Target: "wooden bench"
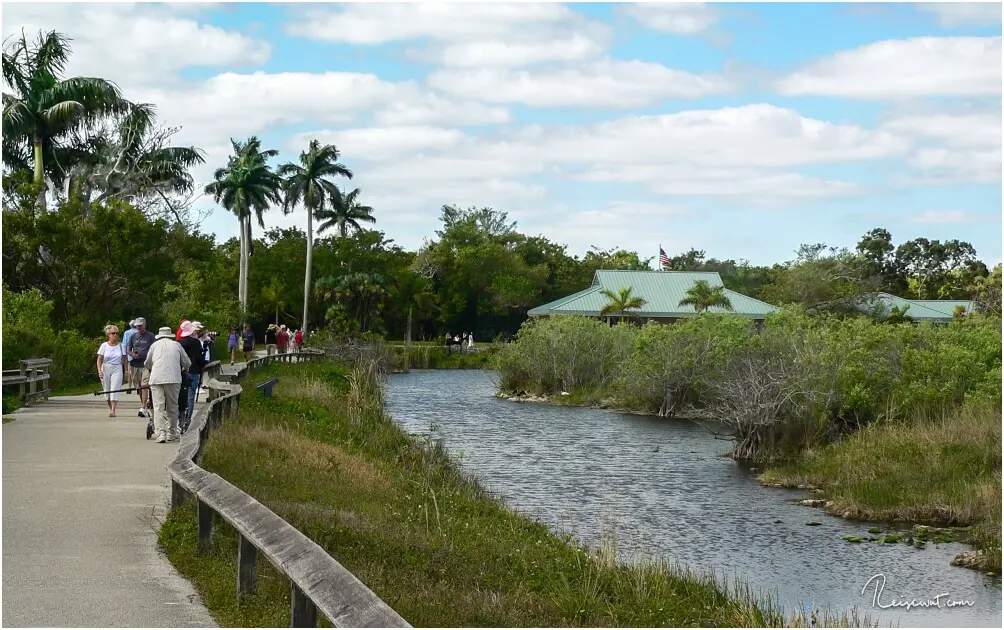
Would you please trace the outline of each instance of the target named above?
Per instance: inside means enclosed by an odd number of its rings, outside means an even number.
[[[52,362],[49,358],[20,360],[20,370],[7,370],[3,371],[2,383],[4,387],[18,385],[21,399],[26,403],[39,398],[47,400],[51,393],[49,368],[50,369]]]

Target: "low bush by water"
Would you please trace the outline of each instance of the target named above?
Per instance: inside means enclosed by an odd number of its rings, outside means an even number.
[[[626,566],[615,561],[613,555],[580,548],[570,538],[554,535],[544,525],[509,510],[461,472],[440,447],[406,436],[382,411],[380,382],[376,370],[346,370],[329,363],[268,368],[252,373],[255,381],[280,373],[274,399],[244,393],[239,416],[224,423],[209,442],[202,465],[242,488],[317,542],[415,626],[773,626],[806,622],[802,616],[791,620],[767,602],[758,603],[743,585],[724,587],[711,578],[655,562]],[[234,589],[236,536],[228,527],[216,527],[213,551],[205,557],[196,556],[196,520],[190,504],[167,520],[160,534],[161,545],[182,574],[192,579],[221,626],[282,626],[288,621],[288,584],[266,563],[259,563],[259,593],[239,602]]]
[[[652,323],[639,328],[626,323],[613,327],[594,319],[566,316],[526,322],[514,343],[501,348],[491,364],[499,372],[500,393],[558,396],[565,392],[573,399],[670,417],[695,412],[725,423],[735,438],[734,457],[757,460],[784,458],[837,439],[877,420],[913,421],[963,408],[1001,407],[1001,319],[972,317],[946,325],[878,324],[867,318],[812,317],[787,309],[768,318],[765,329],[759,333],[749,319],[728,315],[705,315],[668,326]]]

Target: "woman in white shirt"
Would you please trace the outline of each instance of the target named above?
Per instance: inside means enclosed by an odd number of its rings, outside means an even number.
[[[113,325],[109,325],[103,328],[108,340],[100,345],[97,354],[97,365],[98,375],[102,382],[104,391],[121,389],[122,385],[125,350],[118,338],[119,329]],[[118,392],[105,394],[109,408],[109,417],[115,417],[118,399]]]

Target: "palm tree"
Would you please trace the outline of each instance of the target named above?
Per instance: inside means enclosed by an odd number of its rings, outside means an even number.
[[[609,299],[609,303],[601,309],[601,315],[608,315],[612,313],[619,313],[619,320],[622,321],[626,311],[639,309],[647,303],[642,297],[632,295],[633,289],[631,286],[626,288],[620,288],[617,293],[609,289],[602,290],[601,294]]]
[[[306,336],[308,328],[308,310],[312,281],[313,217],[323,210],[326,200],[340,197],[340,192],[335,184],[324,178],[338,176],[352,179],[353,173],[338,161],[339,153],[335,145],[320,145],[316,139],[311,141],[307,151],[301,152],[299,159],[300,164],[288,163],[281,166],[278,172],[280,176],[286,178],[284,184],[285,195],[283,209],[288,214],[298,204],[303,204],[307,215],[307,243],[302,330]]]
[[[206,186],[205,193],[213,196],[222,206],[236,215],[239,221],[241,253],[239,280],[239,298],[242,315],[247,313],[248,293],[248,271],[251,243],[251,215],[253,211],[260,226],[264,229],[263,214],[271,204],[278,205],[282,203],[281,193],[282,181],[266,162],[279,153],[275,150],[261,150],[261,141],[254,135],[244,142],[231,140],[234,153],[229,159],[227,167],[218,169],[213,176],[215,181]]]
[[[285,304],[282,295],[282,286],[275,277],[269,285],[262,289],[261,294],[262,299],[266,305],[275,308],[275,324],[279,326],[279,311]]]
[[[324,220],[317,232],[321,233],[336,226],[340,237],[346,237],[348,226],[356,230],[361,229],[359,221],[375,223],[375,219],[372,215],[374,208],[360,204],[357,200],[362,191],[357,188],[347,194],[342,194],[340,190],[330,198],[330,208],[321,212],[318,216],[319,220]]]
[[[724,286],[711,287],[708,281],[704,280],[697,280],[691,288],[687,290],[686,295],[677,305],[682,306],[690,305],[700,314],[712,307],[720,307],[730,311],[733,309],[729,298],[724,294],[725,290]]]
[[[30,46],[24,34],[4,47],[2,65],[4,81],[14,94],[4,92],[2,125],[5,149],[10,148],[12,153],[26,154],[31,146],[35,185],[43,186],[46,174],[45,153],[54,151],[56,143],[76,130],[86,128],[104,116],[126,112],[130,106],[115,85],[103,79],[86,77],[60,78],[70,55],[69,38],[53,31],[48,33],[40,33],[36,42]],[[39,192],[39,207],[45,208],[45,187]]]

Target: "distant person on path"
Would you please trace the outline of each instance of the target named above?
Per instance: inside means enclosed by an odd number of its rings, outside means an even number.
[[[124,348],[118,337],[118,328],[113,325],[108,325],[103,329],[108,341],[101,344],[97,352],[97,370],[99,378],[102,382],[103,390],[108,391],[121,389],[123,378],[123,366],[126,362]],[[119,394],[115,392],[106,394],[106,399],[109,409],[109,417],[116,417],[116,413]]]
[[[182,370],[189,368],[192,364],[181,344],[176,341],[175,336],[169,327],[159,328],[155,343],[151,344],[144,366],[149,370],[149,381],[153,399],[155,424],[153,438],[158,443],[173,442],[179,440],[179,412],[178,405],[183,374]]]
[[[299,354],[302,349],[303,343],[303,334],[302,330],[297,330],[294,336],[294,344],[296,353]]]
[[[230,357],[230,365],[234,364],[235,355],[238,345],[238,336],[236,332],[235,328],[231,327],[228,338],[228,350]]]
[[[474,347],[474,339],[473,332],[470,332],[468,338],[468,349],[470,349]]]
[[[277,327],[273,324],[269,324],[265,333],[265,343],[267,356],[271,356],[276,351],[277,335]]]
[[[245,363],[251,360],[256,342],[255,336],[249,324],[245,324],[244,330],[242,334],[242,340],[243,342],[242,347],[245,358]]]
[[[204,366],[208,363],[205,359],[205,348],[203,342],[197,337],[197,323],[187,322],[181,327],[181,345],[190,362],[190,366],[185,376],[188,380],[188,404],[181,424],[187,426],[190,422],[194,411],[196,395],[200,386]]]
[[[146,320],[142,317],[138,317],[134,320],[136,331],[126,348],[127,354],[130,358],[131,374],[131,385],[136,388],[149,386],[149,373],[145,365],[149,349],[156,339],[154,335],[146,330]],[[146,408],[150,393],[148,389],[140,389],[139,394],[141,402],[141,408],[138,416],[145,417],[149,416]]]
[[[284,354],[287,352],[289,345],[289,333],[285,325],[282,325],[279,330],[277,336],[277,348],[279,353]]]
[[[128,327],[121,338],[123,353],[128,346],[132,336],[136,334],[135,323],[133,319],[128,322]],[[130,368],[127,355],[126,359],[123,363],[123,383],[130,383]]]

